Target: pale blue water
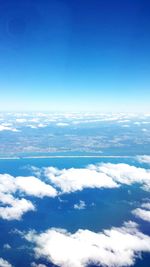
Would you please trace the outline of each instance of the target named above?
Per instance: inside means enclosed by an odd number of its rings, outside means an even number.
[[[150,230],[149,223],[136,218],[132,215],[131,211],[137,207],[137,203],[141,203],[143,198],[149,198],[149,193],[144,191],[137,186],[122,186],[116,189],[86,189],[80,192],[76,192],[69,194],[64,194],[61,198],[65,202],[60,202],[58,198],[46,198],[41,199],[30,197],[25,198],[30,199],[36,204],[37,211],[24,214],[23,219],[19,221],[8,221],[0,219],[0,257],[6,258],[9,261],[16,267],[28,267],[35,260],[32,251],[32,245],[23,239],[17,234],[12,233],[15,228],[21,231],[27,231],[30,229],[34,229],[38,231],[44,231],[49,228],[53,227],[64,228],[73,233],[79,229],[88,229],[96,232],[116,226],[120,227],[124,221],[132,220],[138,223],[142,232],[146,234],[150,235]],[[105,158],[101,159],[97,158],[54,158],[50,159],[29,159],[7,160],[0,160],[0,173],[8,173],[14,176],[22,175],[27,176],[32,174],[29,166],[44,167],[49,166],[53,166],[60,169],[74,167],[78,168],[87,166],[88,164],[102,162],[108,162],[117,163],[122,162],[137,166],[139,165],[134,159],[120,158]],[[150,267],[150,255],[145,253],[141,259],[136,261],[135,267]],[[85,201],[87,208],[83,210],[77,210],[72,207],[80,200]],[[9,250],[3,249],[3,245],[7,243],[13,248]],[[39,260],[40,264],[42,262],[49,266],[54,266],[54,265],[43,260]]]

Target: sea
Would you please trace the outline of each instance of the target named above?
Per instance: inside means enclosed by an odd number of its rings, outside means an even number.
[[[20,233],[29,231],[33,229],[38,232],[43,232],[52,227],[65,229],[71,233],[75,232],[79,229],[88,229],[95,232],[99,232],[112,227],[120,227],[125,222],[130,220],[138,223],[141,231],[147,235],[150,235],[150,223],[146,221],[136,218],[131,211],[145,199],[149,198],[150,196],[149,192],[143,190],[137,185],[129,186],[125,185],[118,188],[112,189],[86,189],[68,194],[63,194],[61,197],[61,202],[59,197],[51,198],[52,197],[36,198],[32,196],[28,196],[27,199],[31,200],[36,206],[36,212],[30,211],[24,214],[21,220],[9,220],[0,219],[0,256],[8,261],[15,267],[30,267],[32,262],[36,261],[36,263],[44,264],[49,267],[57,266],[43,258],[36,260],[33,250],[33,245],[24,239]],[[134,157],[117,157],[119,158],[111,157],[98,158],[90,157],[60,157],[62,158],[53,157],[51,158],[29,158],[7,159],[0,159],[0,173],[3,174],[7,173],[15,177],[20,176],[32,176],[31,166],[39,168],[52,166],[59,169],[78,168],[85,168],[88,164],[107,163],[125,163],[139,167],[139,163],[136,161]],[[143,253],[141,258],[137,257],[134,266],[137,267],[150,267],[150,254],[146,253]],[[86,203],[86,208],[81,210],[73,208],[75,203],[79,202],[80,199]],[[6,249],[5,244],[9,244],[12,249]],[[140,167],[148,168],[145,164],[140,165]],[[96,267],[96,265],[88,265],[91,267]]]

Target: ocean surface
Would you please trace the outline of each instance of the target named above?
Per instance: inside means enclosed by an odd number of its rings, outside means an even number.
[[[50,198],[52,197],[36,198],[32,196],[27,196],[26,199],[30,200],[36,205],[36,211],[30,211],[24,214],[21,220],[5,220],[0,217],[0,256],[8,261],[15,267],[28,267],[33,262],[44,264],[49,267],[55,265],[43,258],[35,259],[33,251],[33,245],[24,239],[19,232],[27,232],[32,229],[36,230],[38,232],[43,232],[51,227],[65,229],[71,233],[75,232],[79,229],[87,229],[95,232],[99,232],[112,227],[121,227],[125,221],[133,221],[138,223],[141,231],[147,235],[150,235],[150,223],[134,216],[131,211],[139,206],[143,201],[143,199],[148,199],[150,196],[149,192],[145,191],[138,185],[131,185],[133,186],[124,185],[118,188],[93,189],[89,188],[83,190],[61,195],[61,202],[60,197]],[[84,168],[90,164],[95,164],[104,162],[119,163],[125,163],[139,167],[139,163],[133,158],[38,158],[32,158],[28,159],[0,159],[0,173],[3,174],[7,173],[15,177],[18,176],[29,176],[33,175],[31,165],[40,168],[52,166],[59,169],[78,168]],[[141,258],[137,258],[134,265],[136,267],[150,267],[150,254],[146,253],[143,253]],[[81,200],[86,204],[86,208],[82,209],[75,209],[73,206]],[[147,168],[147,164],[140,164],[140,167]],[[9,244],[12,249],[6,248],[5,244]],[[92,267],[97,265],[88,265]]]

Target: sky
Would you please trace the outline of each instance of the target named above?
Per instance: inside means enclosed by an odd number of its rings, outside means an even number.
[[[134,112],[149,112],[150,88],[150,15],[150,0],[70,0],[5,0],[0,0],[0,111],[67,111]]]

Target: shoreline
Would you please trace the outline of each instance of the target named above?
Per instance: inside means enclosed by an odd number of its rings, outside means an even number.
[[[92,155],[54,155],[46,156],[42,155],[44,156],[30,156],[16,157],[18,156],[14,157],[0,157],[0,160],[11,160],[28,159],[40,159],[57,158],[133,158],[136,156],[131,156],[123,155],[125,156],[113,155],[94,155],[96,156]]]

